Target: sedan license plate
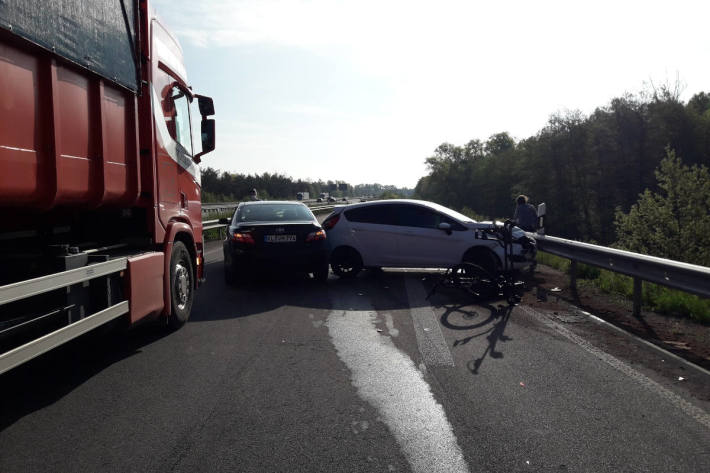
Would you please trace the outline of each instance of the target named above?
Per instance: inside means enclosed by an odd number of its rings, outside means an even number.
[[[264,241],[268,243],[274,243],[295,242],[296,240],[296,235],[264,235]]]

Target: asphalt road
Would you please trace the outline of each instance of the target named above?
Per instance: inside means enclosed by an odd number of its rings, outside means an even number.
[[[500,303],[477,307],[455,292],[439,291],[428,302],[424,297],[437,276],[423,272],[365,272],[352,282],[332,278],[324,285],[298,275],[263,280],[238,287],[227,287],[222,280],[220,248],[208,252],[208,283],[199,291],[189,324],[172,334],[155,325],[144,325],[126,333],[90,334],[0,377],[0,472],[62,471],[179,472],[206,471],[321,472],[380,471],[451,472],[459,471],[710,472],[710,417],[707,400],[694,395],[677,380],[678,372],[695,381],[695,386],[710,386],[708,377],[571,311],[566,313],[523,305],[510,308]]]

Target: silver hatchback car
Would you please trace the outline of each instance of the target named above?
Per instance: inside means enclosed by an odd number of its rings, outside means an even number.
[[[395,267],[408,268],[439,268],[448,267],[464,262],[470,262],[482,267],[491,274],[495,274],[502,269],[504,250],[501,241],[502,222],[477,222],[462,214],[432,202],[413,200],[387,200],[354,204],[337,208],[323,221],[323,227],[326,231],[331,268],[339,277],[353,277],[363,268]],[[535,241],[527,236],[519,227],[514,227],[512,232],[513,242],[512,264],[514,269],[523,269],[534,263],[536,252]]]

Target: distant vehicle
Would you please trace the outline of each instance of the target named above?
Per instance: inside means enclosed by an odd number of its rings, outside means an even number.
[[[360,202],[366,202],[367,200],[363,198],[362,199],[361,197]]]
[[[316,201],[317,203],[321,203],[323,202],[323,198],[319,197],[319,199],[318,197]]]
[[[319,195],[319,198],[323,199],[327,199],[329,196],[329,194],[325,192],[321,192]]]
[[[308,200],[309,198],[309,192],[299,192],[296,197],[298,201],[304,200]]]
[[[477,222],[455,211],[431,202],[412,200],[377,201],[337,208],[324,220],[323,227],[327,232],[331,267],[334,273],[341,277],[353,277],[364,267],[405,267],[409,268],[448,267],[464,262],[474,263],[493,275],[500,272],[504,255],[502,246],[498,242],[502,224],[490,222]],[[536,254],[535,241],[525,235],[521,229],[513,227],[513,269],[522,269],[532,264]]]
[[[327,280],[329,270],[327,258],[326,235],[318,221],[305,204],[285,201],[240,202],[231,220],[221,218],[220,223],[229,224],[226,238],[223,243],[225,281],[230,284],[239,279],[244,279],[253,274],[255,270],[264,272],[275,268],[279,271],[298,271],[312,273],[315,280],[320,281]]]
[[[346,202],[347,202],[347,198],[345,197],[344,197],[340,200]]]
[[[335,198],[331,196],[332,197],[328,197],[328,202],[336,202],[336,199]]]

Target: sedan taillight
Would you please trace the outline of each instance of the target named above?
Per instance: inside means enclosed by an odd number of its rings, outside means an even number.
[[[308,242],[315,241],[324,240],[326,239],[326,235],[324,231],[322,230],[317,230],[319,231],[309,233],[304,241]]]
[[[255,241],[251,233],[237,233],[235,232],[232,237],[232,240],[236,242],[245,244],[254,245]]]

